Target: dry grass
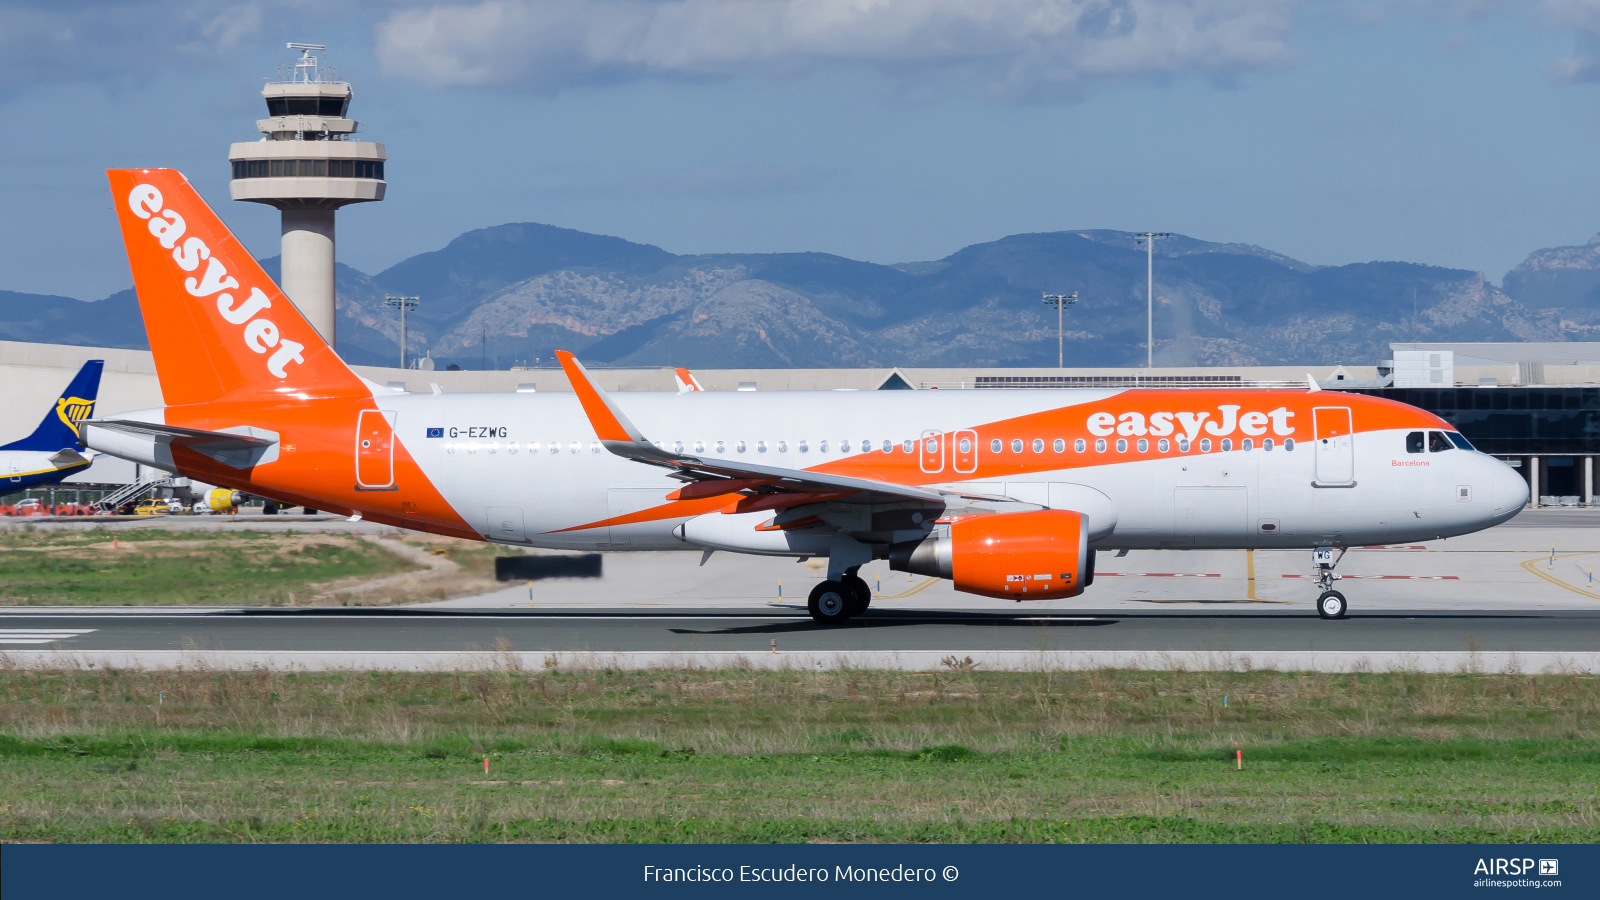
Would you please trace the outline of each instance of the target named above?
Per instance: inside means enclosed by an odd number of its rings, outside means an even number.
[[[0,586],[0,603],[23,605],[385,605],[455,597],[494,590],[493,558],[510,551],[490,545],[433,535],[354,534],[346,532],[262,531],[234,527],[195,529],[179,527],[181,520],[166,528],[164,521],[136,528],[42,529],[25,526],[0,531]]]

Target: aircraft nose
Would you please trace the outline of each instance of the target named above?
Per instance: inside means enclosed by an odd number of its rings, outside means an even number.
[[[1493,496],[1495,515],[1509,517],[1521,511],[1530,499],[1529,487],[1517,471],[1499,460],[1488,459],[1488,464],[1494,467],[1489,479]]]

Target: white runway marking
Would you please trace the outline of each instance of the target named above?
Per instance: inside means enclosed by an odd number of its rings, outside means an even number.
[[[0,629],[0,644],[44,644],[59,641],[69,640],[99,630],[93,629]]]

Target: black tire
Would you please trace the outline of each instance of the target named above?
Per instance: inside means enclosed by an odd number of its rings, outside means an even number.
[[[854,597],[847,615],[852,618],[865,612],[871,602],[871,588],[864,579],[852,574],[847,574],[840,580],[843,585],[853,591]]]
[[[1329,590],[1320,595],[1317,602],[1317,608],[1319,616],[1324,619],[1341,619],[1345,617],[1347,610],[1347,600],[1341,592]]]
[[[854,600],[854,591],[839,582],[823,581],[812,590],[808,598],[808,612],[814,620],[821,624],[835,625],[843,623],[849,619]]]

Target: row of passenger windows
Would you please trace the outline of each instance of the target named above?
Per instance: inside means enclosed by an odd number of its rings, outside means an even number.
[[[445,445],[447,453],[456,453],[458,449],[468,453],[484,452],[494,454],[502,450],[515,455],[525,446],[526,452],[579,453],[585,449],[583,442],[529,442],[525,444],[490,442],[450,442]],[[861,440],[857,446],[848,440],[838,441],[838,452],[851,453],[855,445],[861,451],[891,453],[897,450],[909,454],[916,452],[917,440],[906,439],[902,442]],[[705,454],[709,448],[717,454],[726,454],[730,448],[729,442],[677,441],[670,445],[657,441],[657,447],[678,454]],[[759,454],[775,448],[778,453],[789,453],[788,441],[778,441],[771,445],[764,440],[751,443],[736,441],[731,444],[732,452],[745,453],[752,449]],[[940,452],[940,438],[927,438],[924,450],[932,455]],[[972,439],[962,438],[957,443],[958,452],[964,455],[973,452]],[[1195,445],[1199,452],[1212,453],[1213,445],[1211,438],[1202,438]],[[1161,438],[1155,444],[1157,453],[1170,453],[1174,442]],[[1151,441],[1141,437],[1132,446],[1140,453],[1150,453]],[[1230,438],[1223,438],[1216,446],[1222,452],[1233,452],[1236,443]],[[1128,439],[1120,438],[1115,441],[1115,453],[1128,453],[1131,446]],[[1096,439],[1093,446],[1094,452],[1105,453],[1111,447],[1106,439]],[[1084,453],[1090,449],[1085,438],[1073,441],[1073,452]],[[1046,442],[1042,439],[1032,439],[1031,446],[1032,453],[1045,453]],[[1238,445],[1238,450],[1249,451],[1258,447],[1253,438],[1245,438]],[[1023,453],[1026,445],[1022,439],[1013,439],[1010,444],[1011,453]],[[1066,453],[1066,440],[1057,438],[1051,446],[1055,453]],[[1191,441],[1181,438],[1175,442],[1179,452],[1190,453]],[[990,445],[991,453],[1002,454],[1006,445],[1002,440],[996,439]],[[810,442],[801,439],[794,447],[800,453],[809,453],[812,449]],[[830,453],[830,442],[822,439],[814,446],[818,453]],[[1276,445],[1273,438],[1264,438],[1258,446],[1270,452]],[[1293,451],[1296,443],[1292,438],[1282,441],[1283,450]],[[598,453],[602,447],[597,441],[586,445],[590,452]]]
[[[299,97],[286,97],[281,96],[266,98],[269,116],[275,117],[292,115],[328,117],[336,118],[343,117],[350,97],[329,97],[325,96]]]
[[[373,160],[285,159],[232,161],[233,179],[273,177],[326,177],[384,179],[384,162]]]

